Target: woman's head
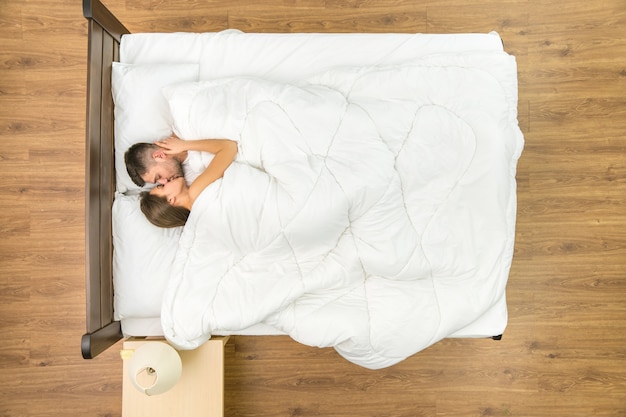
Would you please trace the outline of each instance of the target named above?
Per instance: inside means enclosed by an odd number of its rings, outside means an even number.
[[[141,197],[140,208],[149,221],[156,226],[167,228],[181,226],[185,224],[190,212],[188,188],[183,177],[176,177],[164,184],[160,184],[155,187],[149,192],[142,192]]]
[[[140,206],[141,210],[149,221],[153,224],[159,227],[168,228],[184,226],[189,216],[190,212],[187,208],[179,206],[173,206],[168,202],[166,197],[149,193],[151,192],[142,192],[140,196]]]

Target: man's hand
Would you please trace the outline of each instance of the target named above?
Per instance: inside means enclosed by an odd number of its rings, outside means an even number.
[[[153,143],[163,149],[166,154],[178,154],[187,151],[189,148],[189,142],[182,140],[173,134],[173,135],[167,138],[155,142]]]
[[[180,139],[175,135],[174,135],[159,141],[154,142],[154,144],[160,147],[167,154],[179,154],[183,152],[190,151],[208,152],[214,154],[216,154],[226,148],[237,150],[237,143],[234,141],[226,139],[209,139],[187,140]]]

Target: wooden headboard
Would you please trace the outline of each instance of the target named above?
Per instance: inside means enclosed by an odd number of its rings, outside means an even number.
[[[111,92],[111,74],[112,62],[119,59],[119,45],[122,35],[130,33],[124,26],[99,0],[83,0],[83,15],[88,21],[88,68],[87,91],[86,136],[86,311],[86,333],[82,338],[81,346],[82,354],[85,359],[93,358],[122,338],[120,322],[114,320],[113,314],[112,243],[112,208],[115,186],[114,155],[113,103]]]

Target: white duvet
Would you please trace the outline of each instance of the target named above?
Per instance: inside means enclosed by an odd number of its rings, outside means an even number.
[[[337,68],[298,86],[244,78],[185,84],[166,89],[177,133],[187,139],[226,137],[239,141],[239,155],[224,177],[207,188],[196,201],[182,237],[160,315],[166,338],[180,349],[194,349],[216,333],[241,330],[261,322],[273,325],[303,344],[334,348],[345,358],[366,368],[382,368],[396,363],[472,323],[503,297],[513,251],[516,203],[515,171],[523,140],[517,124],[517,84],[515,59],[504,52],[449,56],[433,56],[395,67]]]

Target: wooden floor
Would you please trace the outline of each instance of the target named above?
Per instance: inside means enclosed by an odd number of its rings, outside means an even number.
[[[626,416],[626,2],[622,0],[482,0],[109,0],[105,2],[131,31],[213,31],[232,27],[247,31],[392,32],[500,32],[507,50],[517,56],[519,68],[519,119],[527,143],[518,167],[519,207],[516,250],[508,288],[510,324],[502,340],[445,340],[394,367],[370,372],[340,359],[333,351],[304,347],[283,337],[234,338],[227,350],[226,406],[228,416],[453,416],[567,416]],[[0,323],[0,417],[47,416],[119,416],[121,408],[121,364],[118,345],[92,361],[81,360],[79,344],[84,328],[84,159],[87,31],[79,0],[0,0]]]

